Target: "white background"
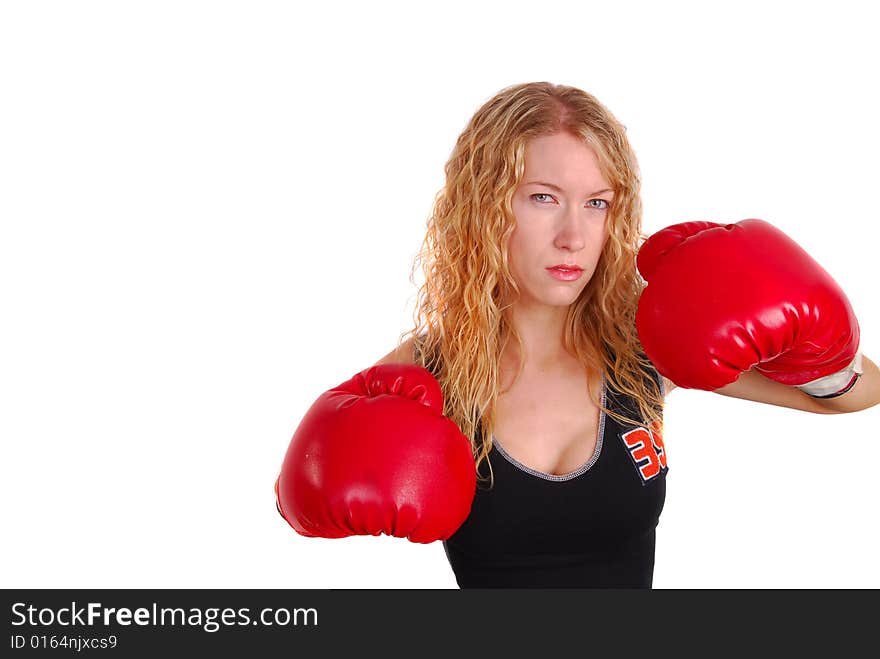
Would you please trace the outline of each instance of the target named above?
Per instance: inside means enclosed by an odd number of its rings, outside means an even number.
[[[424,546],[385,536],[331,540],[299,538],[275,511],[273,485],[291,434],[315,397],[385,355],[411,323],[416,287],[409,274],[450,150],[471,114],[494,93],[512,83],[541,80],[578,86],[596,95],[626,126],[643,172],[646,233],[683,220],[735,221],[754,216],[773,222],[808,250],[842,285],[860,318],[864,354],[880,360],[880,318],[877,305],[878,41],[864,2],[542,2],[346,3],[154,2],[11,2],[0,9],[0,351],[0,492],[3,535],[0,586],[12,587],[456,588],[440,542]],[[821,416],[689,390],[675,390],[667,403],[668,495],[658,534],[655,588],[880,587],[877,474],[879,406],[856,414]]]

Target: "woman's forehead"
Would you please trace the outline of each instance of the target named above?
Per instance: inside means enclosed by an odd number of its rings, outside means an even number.
[[[523,182],[541,181],[563,188],[571,187],[578,188],[585,186],[595,190],[611,187],[604,178],[597,155],[593,149],[578,138],[565,134],[537,137],[527,142],[524,157],[524,173]]]

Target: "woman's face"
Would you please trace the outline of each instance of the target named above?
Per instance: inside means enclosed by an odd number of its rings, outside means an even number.
[[[521,291],[519,304],[567,306],[574,302],[591,278],[607,238],[606,217],[614,194],[601,174],[595,152],[579,139],[568,133],[558,134],[534,138],[527,143],[525,151],[525,172],[522,183],[515,192],[512,203],[516,224],[509,243],[508,256],[512,273]],[[554,277],[548,268],[562,264],[579,266],[583,270],[577,279],[567,281]]]

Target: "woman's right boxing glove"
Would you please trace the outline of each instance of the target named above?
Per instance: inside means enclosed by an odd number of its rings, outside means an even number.
[[[476,470],[470,443],[454,422],[443,416],[443,396],[438,382],[425,368],[408,364],[383,364],[370,367],[321,395],[311,406],[294,433],[275,484],[277,510],[299,534],[311,537],[338,538],[354,535],[390,535],[421,543],[448,539],[469,515],[476,487]]]

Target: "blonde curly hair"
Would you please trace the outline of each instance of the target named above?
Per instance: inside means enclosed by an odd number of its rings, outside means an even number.
[[[636,269],[636,253],[645,236],[641,233],[642,211],[638,165],[623,126],[595,97],[578,88],[543,81],[506,86],[478,109],[460,135],[445,167],[446,183],[436,195],[422,246],[414,260],[412,274],[421,263],[425,280],[418,292],[413,328],[400,335],[399,346],[412,337],[416,363],[434,373],[444,394],[444,412],[471,442],[478,474],[492,447],[499,382],[499,360],[508,341],[515,339],[524,355],[522,339],[510,321],[510,310],[520,294],[509,268],[507,248],[515,223],[511,200],[524,175],[524,151],[531,138],[567,132],[579,138],[596,153],[602,174],[615,192],[607,215],[608,237],[592,277],[576,301],[568,309],[563,340],[565,349],[593,372],[602,372],[608,385],[636,401],[642,419],[631,419],[601,405],[599,393],[590,389],[590,397],[607,414],[626,424],[662,424],[663,396],[644,353],[635,328],[635,311],[644,283]]]

